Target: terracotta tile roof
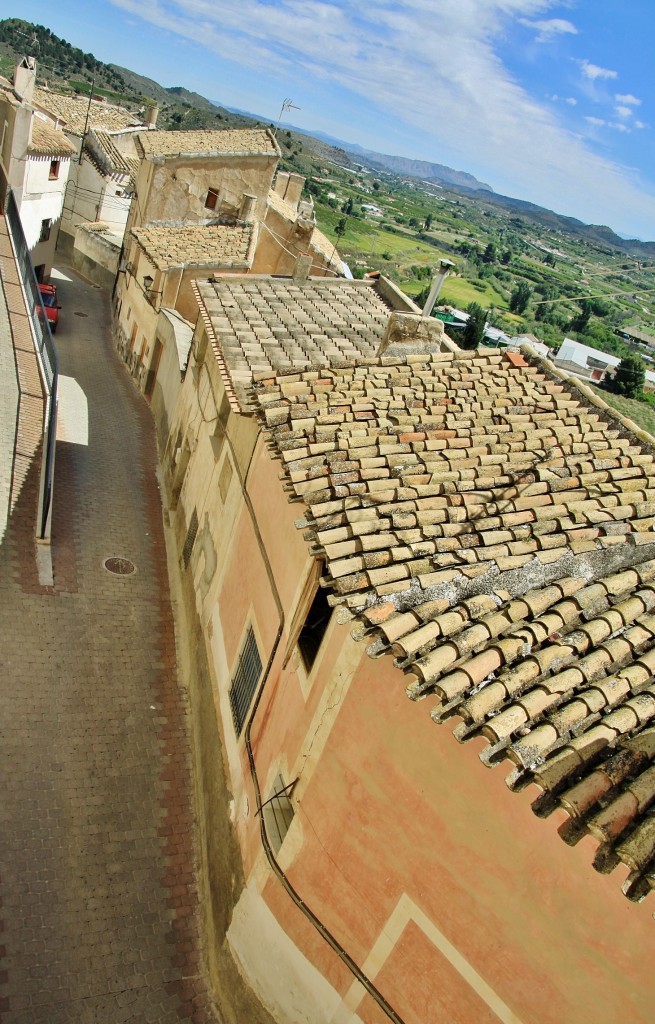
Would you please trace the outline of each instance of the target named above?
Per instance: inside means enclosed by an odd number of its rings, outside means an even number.
[[[30,142],[28,146],[28,152],[37,155],[60,157],[69,157],[76,152],[75,148],[62,131],[56,129],[41,118],[34,116],[32,120]]]
[[[101,129],[96,129],[88,132],[85,142],[85,151],[89,156],[102,174],[119,177],[128,176],[132,185],[135,181],[140,162],[135,150],[132,156],[123,153],[116,144],[113,135]]]
[[[280,151],[269,129],[225,129],[209,131],[153,131],[140,133],[138,137],[145,157],[210,156],[233,156],[238,157],[259,155],[272,156],[280,156]]]
[[[190,265],[214,268],[248,268],[252,262],[255,240],[253,225],[243,226],[209,225],[152,225],[133,229],[132,235],[157,268],[161,270]]]
[[[411,699],[428,698],[435,723],[454,719],[457,739],[483,738],[487,744],[480,757],[489,767],[508,759],[513,769],[507,780],[513,790],[535,781],[543,791],[532,807],[542,817],[561,807],[570,815],[559,831],[569,844],[591,834],[599,843],[594,866],[606,873],[622,862],[630,871],[622,891],[637,901],[655,887],[655,451],[647,435],[637,436],[586,388],[563,382],[543,364],[512,360],[501,354],[445,353],[385,365],[384,358],[360,365],[272,375],[254,383],[251,395],[275,456],[282,460],[289,498],[305,503],[304,526],[314,554],[325,561],[324,585],[331,588],[341,621],[356,618],[355,636],[366,640],[371,658],[390,653],[406,676]]]
[[[92,101],[89,110],[88,97],[73,95],[65,95],[40,88],[34,88],[34,103],[60,121],[65,130],[81,136],[85,130],[88,109],[89,111],[88,127],[118,131],[141,123],[139,116],[128,111],[102,102]]]
[[[296,368],[366,360],[374,357],[384,334],[392,307],[389,300],[383,297],[378,282],[320,278],[296,282],[289,278],[250,275],[246,277],[227,277],[193,283],[202,316],[229,388],[240,408],[248,408],[248,389],[254,375]],[[398,306],[403,302],[399,293]]]

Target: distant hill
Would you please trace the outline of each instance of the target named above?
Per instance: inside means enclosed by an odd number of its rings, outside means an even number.
[[[655,255],[655,242],[627,238],[620,236],[606,225],[589,225],[575,218],[559,214],[530,202],[484,191],[478,191],[473,194],[482,204],[516,213],[527,221],[538,224],[549,229],[573,235],[611,250],[644,258],[652,259]]]
[[[106,64],[55,35],[50,29],[16,18],[0,20],[0,71],[9,75],[16,62],[26,55],[36,56],[39,76],[47,79],[51,87],[88,92],[92,85],[95,92],[104,93],[110,101],[141,108],[148,99],[154,100],[161,108],[158,124],[159,128],[198,129],[243,126],[255,120],[267,124],[269,119],[263,116],[229,109],[181,86],[165,88],[153,80],[121,66]],[[385,170],[401,177],[411,177],[444,185],[456,193],[460,191],[480,204],[511,212],[526,221],[582,238],[611,250],[646,259],[655,258],[655,242],[645,242],[620,236],[605,225],[587,225],[577,219],[560,215],[531,203],[495,193],[490,185],[479,181],[471,174],[436,163],[375,152],[317,131],[311,132],[286,124],[280,126],[308,139],[308,147],[320,160],[330,160],[348,167],[359,163],[375,171]],[[290,138],[284,146],[294,148]]]
[[[388,170],[401,176],[417,177],[424,180],[435,180],[467,189],[493,191],[491,186],[478,180],[472,175],[466,172],[456,170],[448,166],[417,159],[379,153],[329,135],[320,131],[305,131],[295,127],[295,131],[323,141],[330,146],[346,153],[350,159],[375,169]]]
[[[381,168],[392,171],[397,174],[420,178],[424,180],[431,180],[474,190],[494,192],[489,184],[481,182],[472,175],[466,172],[456,170],[448,166],[417,159],[412,159],[394,155],[382,154],[356,146],[343,144],[346,151],[357,156],[359,160],[375,168]]]
[[[169,87],[164,87],[152,79],[140,75],[126,68],[112,64],[108,66],[124,80],[132,92],[153,99],[159,104],[178,102],[202,110],[215,113],[219,110],[223,115],[227,114],[227,109],[209,100],[197,93],[188,90],[181,86]]]

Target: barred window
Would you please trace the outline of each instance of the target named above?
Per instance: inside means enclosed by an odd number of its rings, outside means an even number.
[[[194,508],[189,524],[182,554],[184,567],[188,568],[191,555],[196,538],[199,526],[197,510]]]
[[[249,708],[262,672],[262,664],[253,628],[249,625],[245,640],[241,650],[229,695],[234,725],[237,735],[241,734]]]
[[[275,781],[270,795],[263,809],[267,835],[274,853],[278,853],[286,836],[294,816],[294,807],[289,797],[289,793],[292,786],[285,786],[282,775],[278,775]]]

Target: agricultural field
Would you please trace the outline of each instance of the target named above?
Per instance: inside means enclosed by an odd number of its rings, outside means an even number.
[[[370,270],[380,270],[420,303],[441,257],[454,261],[455,267],[443,286],[439,303],[465,309],[473,302],[482,307],[489,321],[511,334],[532,333],[556,350],[566,336],[619,357],[634,351],[634,344],[621,336],[621,328],[632,327],[653,338],[653,354],[645,343],[639,350],[648,364],[655,355],[655,255],[649,260],[602,241],[603,228],[579,232],[558,226],[561,219],[543,210],[545,223],[503,208],[494,194],[400,177],[390,172],[317,160],[310,140],[287,133],[281,139],[285,166],[307,175],[307,191],[314,199],[317,221],[356,276]]]

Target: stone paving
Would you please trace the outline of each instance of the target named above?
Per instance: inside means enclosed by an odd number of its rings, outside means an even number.
[[[62,374],[75,378],[88,403],[88,439],[82,429],[58,444],[53,529],[53,586],[39,585],[33,527],[38,484],[36,464],[31,467],[0,547],[0,786],[0,955],[0,1018],[4,1024],[118,1024],[124,1022],[213,1022],[217,1020],[201,973],[187,709],[176,675],[175,649],[152,425],[148,411],[110,346],[108,301],[104,294],[67,271],[59,284],[63,311],[57,339]],[[112,557],[131,561],[136,570],[128,575],[110,573],[103,562]],[[86,416],[84,401],[76,413]]]

